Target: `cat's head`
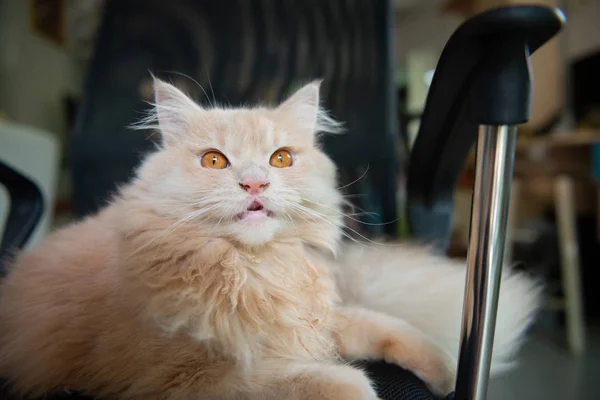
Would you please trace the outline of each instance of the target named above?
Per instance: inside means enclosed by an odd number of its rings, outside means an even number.
[[[301,88],[279,106],[251,108],[204,108],[194,102],[177,88],[165,82],[154,79],[155,109],[151,117],[142,123],[143,128],[153,125],[162,134],[162,146],[142,163],[135,186],[143,195],[153,213],[175,220],[180,224],[197,226],[199,235],[227,238],[247,246],[261,246],[274,240],[297,237],[310,244],[334,250],[340,237],[342,220],[341,209],[342,197],[336,188],[336,170],[334,164],[319,148],[317,134],[338,131],[340,126],[319,107],[319,82],[313,82]]]

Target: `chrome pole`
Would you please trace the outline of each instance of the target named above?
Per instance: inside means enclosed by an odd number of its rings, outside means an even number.
[[[471,224],[467,263],[466,285],[463,309],[461,337],[455,400],[482,400],[486,399],[494,336],[505,243],[511,184],[513,172],[517,127],[502,125],[498,126],[480,125],[477,144],[475,179],[472,200]]]

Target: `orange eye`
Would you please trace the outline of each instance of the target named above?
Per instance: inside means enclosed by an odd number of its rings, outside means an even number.
[[[293,160],[291,153],[287,150],[283,149],[279,149],[272,154],[270,158],[270,165],[277,168],[284,168],[292,166]]]
[[[201,157],[201,163],[202,167],[206,168],[217,169],[223,169],[229,167],[229,162],[227,158],[221,153],[217,151],[210,151],[206,153]]]

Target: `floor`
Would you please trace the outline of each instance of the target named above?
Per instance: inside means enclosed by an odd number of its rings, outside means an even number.
[[[552,332],[548,330],[538,330],[531,335],[531,339],[524,347],[521,354],[521,364],[509,373],[490,382],[487,400],[600,400],[600,326],[588,329],[587,346],[585,353],[579,357],[571,355],[567,350],[564,340],[563,332],[556,330]]]

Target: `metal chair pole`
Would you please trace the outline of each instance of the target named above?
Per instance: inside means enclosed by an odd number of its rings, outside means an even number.
[[[467,263],[467,270],[458,371],[455,400],[482,400],[486,398],[492,353],[499,293],[500,289],[513,169],[517,128],[513,126],[503,125],[497,126],[481,125],[479,129],[476,158],[476,165],[471,218],[471,227]]]

